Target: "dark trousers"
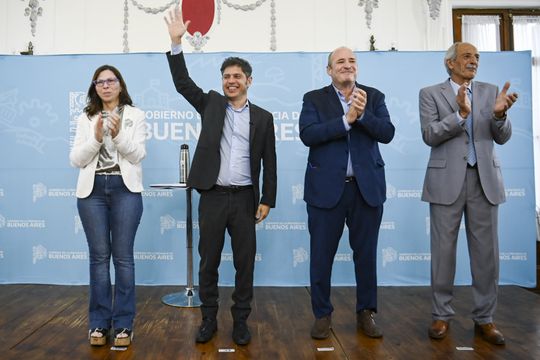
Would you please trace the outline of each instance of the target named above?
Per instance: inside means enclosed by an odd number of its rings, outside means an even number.
[[[199,219],[200,237],[198,250],[200,255],[199,282],[202,317],[216,318],[218,307],[218,269],[220,264],[222,250],[224,245],[225,229],[230,234],[233,254],[233,261],[236,272],[235,279],[235,288],[232,295],[233,303],[231,310],[234,321],[245,321],[251,312],[250,304],[253,297],[253,278],[256,247],[255,222],[255,212],[253,198],[253,192],[252,188],[230,191],[213,189],[206,191],[202,191],[199,206]]]
[[[371,207],[364,200],[355,182],[356,181],[347,182],[341,198],[336,206],[330,209],[319,208],[308,205],[308,224],[310,235],[310,275],[312,310],[317,319],[329,315],[334,311],[330,299],[332,264],[346,223],[349,230],[349,242],[353,252],[353,257],[357,287],[356,294],[357,299],[356,312],[366,309],[377,310],[377,292],[376,255],[379,229],[382,218],[383,206]]]

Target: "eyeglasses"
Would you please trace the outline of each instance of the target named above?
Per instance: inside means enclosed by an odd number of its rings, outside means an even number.
[[[111,78],[107,79],[99,80],[94,80],[93,83],[96,87],[103,87],[106,83],[108,86],[112,86],[117,84],[119,80],[116,78]]]

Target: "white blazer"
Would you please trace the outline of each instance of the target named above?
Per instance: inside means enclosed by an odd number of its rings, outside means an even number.
[[[132,192],[139,192],[143,191],[141,162],[146,155],[145,142],[147,131],[144,112],[136,107],[125,105],[123,115],[121,129],[116,138],[112,139],[118,153],[118,159],[122,177],[125,185]],[[86,198],[92,193],[99,152],[102,143],[97,142],[94,136],[94,129],[98,114],[90,118],[84,113],[78,116],[76,134],[73,146],[69,156],[71,165],[80,168],[76,192],[77,198]]]

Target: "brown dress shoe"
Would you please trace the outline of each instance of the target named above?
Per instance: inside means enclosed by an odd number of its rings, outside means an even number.
[[[357,313],[357,328],[363,332],[366,335],[373,338],[379,338],[383,336],[381,329],[377,325],[375,321],[374,312],[370,310],[365,309]]]
[[[311,330],[311,337],[315,339],[324,339],[328,338],[330,334],[331,322],[331,316],[329,315],[315,320],[314,324]]]
[[[431,325],[428,332],[430,338],[435,339],[442,339],[446,336],[448,332],[449,324],[447,321],[441,320],[434,320]]]
[[[475,323],[475,332],[481,335],[484,340],[490,343],[497,345],[505,345],[505,340],[503,334],[497,329],[494,323],[480,324]]]

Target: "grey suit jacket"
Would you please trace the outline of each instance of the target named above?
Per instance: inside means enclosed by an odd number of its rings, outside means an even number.
[[[465,122],[458,117],[456,113],[459,108],[456,98],[449,80],[442,83],[421,89],[419,95],[419,104],[422,136],[425,143],[432,148],[424,181],[422,200],[427,202],[445,205],[449,205],[456,201],[464,182],[467,165],[468,139]],[[473,80],[472,85],[472,107],[474,143],[477,159],[477,165],[482,188],[489,202],[495,205],[505,202],[505,194],[499,160],[495,154],[494,143],[503,144],[510,139],[512,130],[510,120],[495,120],[492,109],[498,93],[498,86]]]

